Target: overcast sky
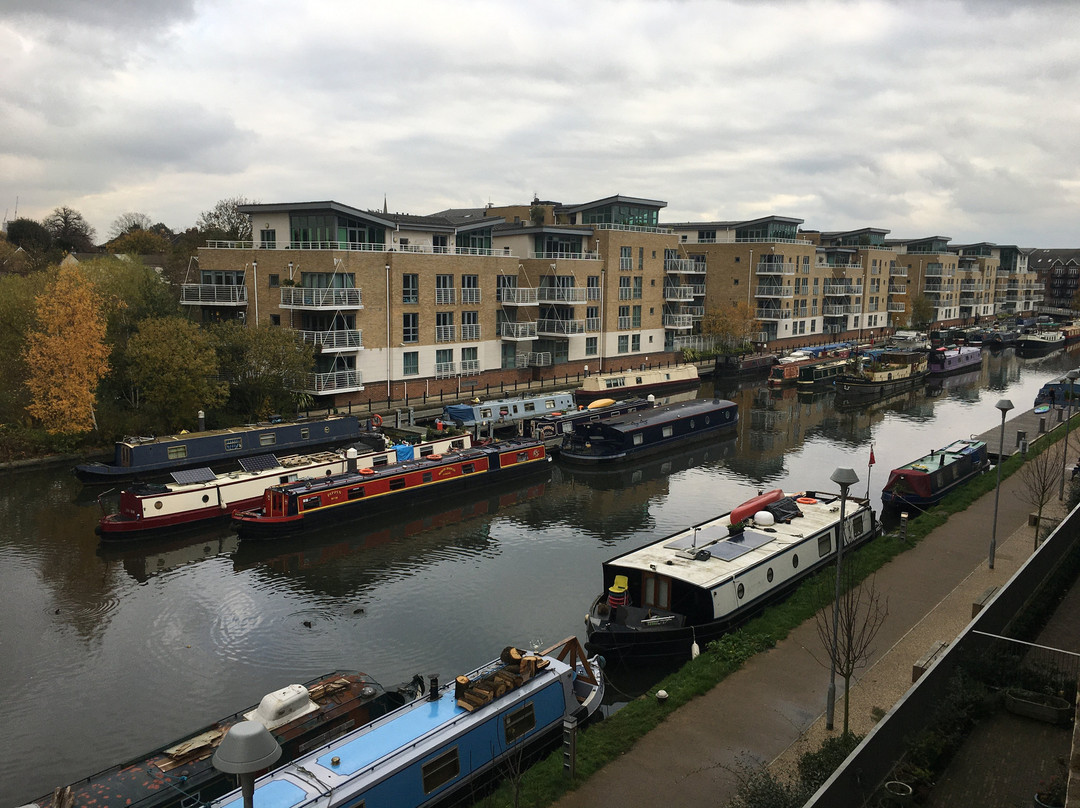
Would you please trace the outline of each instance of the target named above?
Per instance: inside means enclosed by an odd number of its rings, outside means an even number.
[[[221,199],[240,195],[259,202],[327,200],[368,208],[421,214],[457,207],[527,203],[532,197],[574,203],[620,194],[667,201],[663,222],[744,219],[773,214],[802,218],[809,229],[888,228],[897,239],[944,234],[958,243],[980,241],[1047,247],[1080,247],[1080,2],[664,2],[461,1],[393,2],[126,0],[2,0],[0,18],[0,213],[40,219],[62,204],[82,212],[103,242],[118,215],[136,211],[181,230]]]

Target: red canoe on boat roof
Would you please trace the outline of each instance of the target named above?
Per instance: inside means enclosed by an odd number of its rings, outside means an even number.
[[[732,525],[736,524],[747,518],[751,517],[766,506],[775,502],[785,497],[782,489],[774,489],[750,499],[733,509],[730,514],[729,521]]]

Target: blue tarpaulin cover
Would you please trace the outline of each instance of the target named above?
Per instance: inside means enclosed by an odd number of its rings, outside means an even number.
[[[392,447],[396,453],[397,463],[414,459],[414,447],[410,444],[400,444]]]

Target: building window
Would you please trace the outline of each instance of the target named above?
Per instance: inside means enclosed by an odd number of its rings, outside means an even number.
[[[419,293],[419,276],[416,274],[404,274],[402,277],[402,302],[406,304],[413,304],[418,303]]]
[[[433,252],[439,254],[444,254],[449,252],[448,239],[448,235],[433,235],[432,240],[433,248]]]
[[[415,343],[419,341],[418,313],[405,313],[403,317],[402,341],[407,344],[411,343]]]
[[[639,352],[641,348],[640,339],[641,341],[641,336],[636,334],[631,336],[631,352]]]
[[[635,276],[633,279],[633,292],[632,299],[642,299],[643,295],[643,278],[639,276]]]
[[[629,349],[629,339],[628,335],[620,335],[618,338],[618,353],[627,353]]]
[[[270,314],[270,324],[273,326],[280,326],[280,314]]]
[[[268,274],[268,282],[269,288],[278,288],[280,284],[279,281],[279,274]]]
[[[276,249],[276,229],[264,229],[260,231],[260,247],[266,249]]]
[[[454,325],[454,312],[440,311],[436,313],[436,342],[447,342],[454,341],[456,337]]]
[[[598,354],[598,337],[587,337],[585,343],[585,352],[586,356],[594,356]]]
[[[620,249],[620,259],[619,270],[631,270],[633,266],[632,248],[629,246],[622,246]]]
[[[641,316],[642,308],[639,304],[632,307],[631,323],[631,327],[636,328],[641,328]]]
[[[644,266],[644,248],[639,246],[638,261],[638,270],[643,270]]]
[[[418,375],[419,371],[418,352],[413,351],[403,353],[402,364],[402,372],[404,376],[413,376]]]
[[[453,304],[456,300],[454,285],[454,276],[449,274],[438,274],[435,276],[436,284],[436,304]]]

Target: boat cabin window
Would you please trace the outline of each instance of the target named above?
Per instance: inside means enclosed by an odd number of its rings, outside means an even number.
[[[672,436],[673,432],[673,427],[670,425],[666,425],[662,427],[662,433],[663,437],[668,438]]]
[[[799,559],[797,554],[794,554],[792,558],[792,564],[793,568],[798,568],[799,563]]]
[[[389,465],[389,455],[380,455],[372,458],[372,468],[378,468],[385,467]]]
[[[739,600],[743,599],[745,595],[745,588],[744,584],[740,582],[737,586],[736,593]]]
[[[530,401],[524,403],[523,408],[525,412],[535,412],[535,402]]]
[[[300,437],[303,441],[309,439],[310,431],[309,427],[302,427],[300,431]]]
[[[501,406],[499,412],[500,418],[509,414],[509,409],[505,406]]]
[[[406,486],[406,481],[405,477],[398,477],[392,478],[389,482],[389,487],[391,491],[404,489]]]
[[[259,436],[259,441],[261,446],[264,446],[276,444],[276,433],[264,433]]]
[[[671,585],[670,577],[647,574],[643,578],[643,605],[665,609],[670,609]]]
[[[492,412],[491,408],[481,408],[480,411],[480,416],[483,418],[489,418],[492,416]]]
[[[643,434],[639,432],[633,435],[633,445],[641,445],[643,442]]]
[[[179,445],[167,447],[167,453],[168,459],[182,459],[187,457],[187,446],[183,444]]]
[[[364,487],[359,485],[358,487],[351,488],[348,490],[347,499],[352,500],[358,499],[364,497]]]
[[[618,377],[616,378],[610,378],[605,381],[605,386],[609,389],[614,388],[621,387],[625,386],[625,377]]]
[[[460,439],[456,439],[451,442],[451,447],[457,449],[464,449],[464,440]]]
[[[832,549],[832,532],[831,530],[818,538],[818,545],[819,557],[824,557],[830,553]]]
[[[433,478],[433,474],[429,471],[427,472],[423,472],[422,477],[422,483],[428,483],[432,482]]]
[[[301,505],[304,510],[321,506],[321,496],[317,495],[307,497],[303,498]]]
[[[525,735],[536,726],[533,702],[528,702],[521,708],[506,715],[504,719],[504,726],[505,742],[509,744]]]
[[[544,401],[544,405],[546,410],[555,410],[556,404],[554,399],[549,399]]]
[[[469,474],[474,473],[475,469],[475,465],[472,463],[467,463],[462,465],[462,472],[465,474]]]
[[[242,438],[238,437],[225,438],[224,447],[226,451],[234,451],[242,448]]]
[[[458,747],[456,746],[446,752],[422,765],[422,772],[423,786],[425,794],[429,794],[458,777],[460,773]]]

